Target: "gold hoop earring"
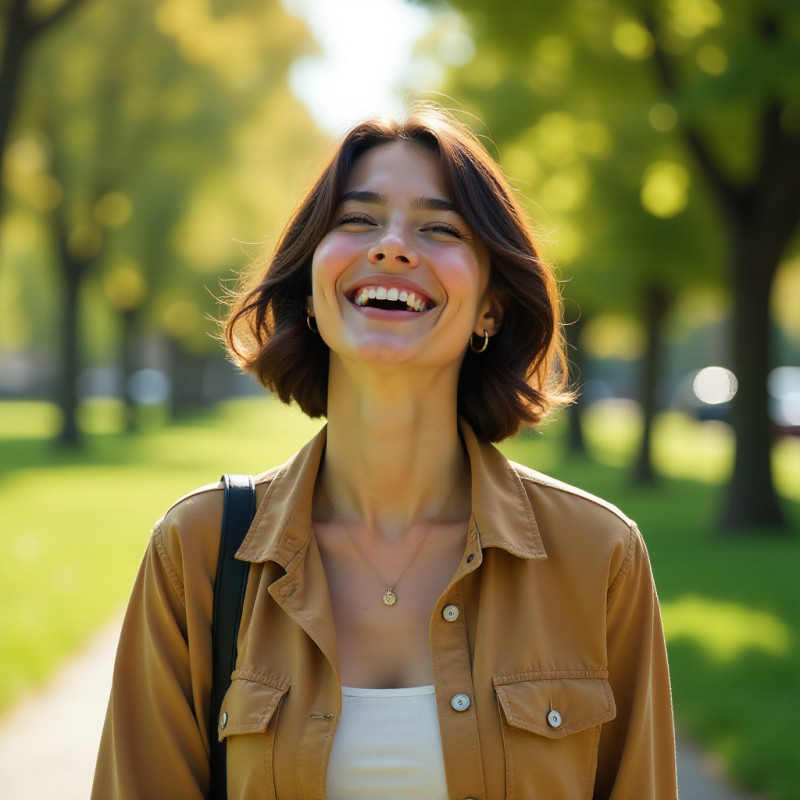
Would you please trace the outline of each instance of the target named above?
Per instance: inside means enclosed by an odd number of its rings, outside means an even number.
[[[489,336],[488,332],[485,328],[484,331],[482,344],[479,348],[474,345],[474,339],[475,333],[473,332],[470,337],[469,344],[471,350],[476,353],[483,353],[487,349],[489,340]]]
[[[307,308],[307,312],[306,319],[307,326],[312,333],[319,333],[319,329],[314,321],[315,317],[313,316],[311,308]]]

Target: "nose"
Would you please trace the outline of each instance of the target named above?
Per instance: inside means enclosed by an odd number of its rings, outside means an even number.
[[[386,265],[399,265],[413,267],[418,266],[419,260],[417,253],[406,237],[396,225],[387,229],[379,241],[369,249],[368,256],[370,263],[375,264],[382,263]]]

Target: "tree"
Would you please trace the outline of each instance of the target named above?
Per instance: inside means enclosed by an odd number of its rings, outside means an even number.
[[[720,85],[710,97],[721,105],[746,114],[756,131],[746,175],[734,175],[712,143],[719,130],[705,131],[710,122],[708,114],[695,107],[697,88],[679,73],[678,59],[669,52],[669,35],[664,29],[665,21],[650,12],[644,17],[653,41],[653,60],[665,93],[686,105],[689,113],[679,132],[705,180],[722,221],[733,302],[732,357],[740,388],[733,402],[733,424],[736,435],[736,455],[722,520],[724,527],[732,528],[753,525],[782,525],[785,521],[774,488],[770,453],[772,434],[768,410],[767,377],[771,361],[769,309],[771,290],[780,261],[800,224],[800,92],[797,87],[800,75],[796,52],[800,42],[792,36],[800,19],[796,4],[774,2],[754,5],[737,21],[744,28],[728,33],[729,50],[740,57],[733,61],[727,85]]]
[[[531,124],[519,110],[528,109],[539,125],[548,114],[561,113],[605,129],[611,143],[604,158],[583,159],[593,196],[566,219],[595,249],[569,260],[585,286],[601,275],[622,288],[613,301],[646,305],[627,290],[639,284],[638,298],[655,298],[651,314],[663,315],[666,297],[699,278],[714,280],[714,265],[725,263],[734,305],[730,359],[740,382],[731,419],[736,436],[736,458],[721,522],[725,528],[784,524],[773,485],[770,459],[771,439],[766,383],[769,366],[769,296],[775,272],[800,223],[800,63],[797,58],[800,6],[787,0],[745,1],[723,5],[711,0],[671,3],[648,0],[551,0],[536,4],[535,18],[522,0],[497,0],[490,12],[477,0],[460,0],[455,4],[468,15],[477,45],[477,58],[454,74],[459,96],[477,95],[478,105],[501,142],[523,142]],[[608,269],[598,268],[610,253],[616,263]],[[692,181],[696,174],[704,183],[702,189]],[[527,157],[539,161],[536,148]]]
[[[6,0],[5,4],[3,26],[3,49],[0,64],[0,175],[2,170],[6,142],[16,106],[19,84],[27,54],[31,46],[43,32],[53,27],[81,4],[85,0],[65,0],[58,6],[45,15],[35,13],[32,9],[33,4],[28,0]],[[3,206],[2,183],[0,183],[0,214]]]
[[[232,239],[263,232],[262,214],[271,212],[293,182],[293,169],[318,143],[320,135],[286,85],[287,70],[294,57],[309,46],[304,27],[276,5],[251,2],[221,5],[220,12],[207,3],[173,0],[97,1],[39,51],[29,79],[20,136],[38,137],[46,154],[47,179],[54,193],[50,217],[64,292],[61,404],[65,419],[62,442],[77,443],[75,380],[80,362],[80,292],[89,280],[101,282],[106,297],[121,316],[123,361],[133,368],[130,339],[139,324],[159,328],[179,344],[173,351],[201,353],[213,344],[203,325],[204,315],[216,313],[217,277],[238,263],[242,252]],[[242,154],[244,142],[270,154]],[[253,141],[252,127],[259,125],[259,141]],[[255,173],[266,161],[271,172]],[[265,126],[265,110],[273,126]]]

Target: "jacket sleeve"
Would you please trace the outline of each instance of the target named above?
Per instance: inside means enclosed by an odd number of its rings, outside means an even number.
[[[676,800],[677,792],[674,732],[668,664],[659,606],[647,552],[638,528],[631,526],[627,550],[623,563],[610,585],[607,598],[607,637],[609,678],[617,707],[616,718],[602,727],[594,800]]]
[[[117,653],[110,700],[100,746],[92,794],[93,800],[199,800],[207,795],[209,779],[208,742],[204,701],[210,679],[208,668],[194,668],[195,660],[208,665],[210,637],[207,626],[194,622],[187,608],[181,550],[174,545],[168,550],[162,534],[163,522],[156,525],[134,586],[125,617]],[[199,604],[210,607],[211,599],[205,596]]]

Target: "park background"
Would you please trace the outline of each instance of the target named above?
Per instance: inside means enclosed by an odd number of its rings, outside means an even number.
[[[2,5],[0,105],[0,714],[14,708],[123,608],[152,524],[178,496],[227,472],[258,472],[288,456],[320,426],[269,398],[229,365],[215,336],[224,296],[250,261],[269,252],[303,189],[324,162],[335,136],[362,117],[398,109],[411,98],[434,100],[455,110],[486,141],[519,192],[562,279],[574,377],[583,389],[577,406],[502,446],[509,456],[608,498],[638,520],[648,544],[663,606],[679,728],[717,756],[737,784],[772,800],[800,798],[800,659],[798,594],[800,486],[800,5],[790,0],[502,0],[405,3],[399,0],[6,0]]]

